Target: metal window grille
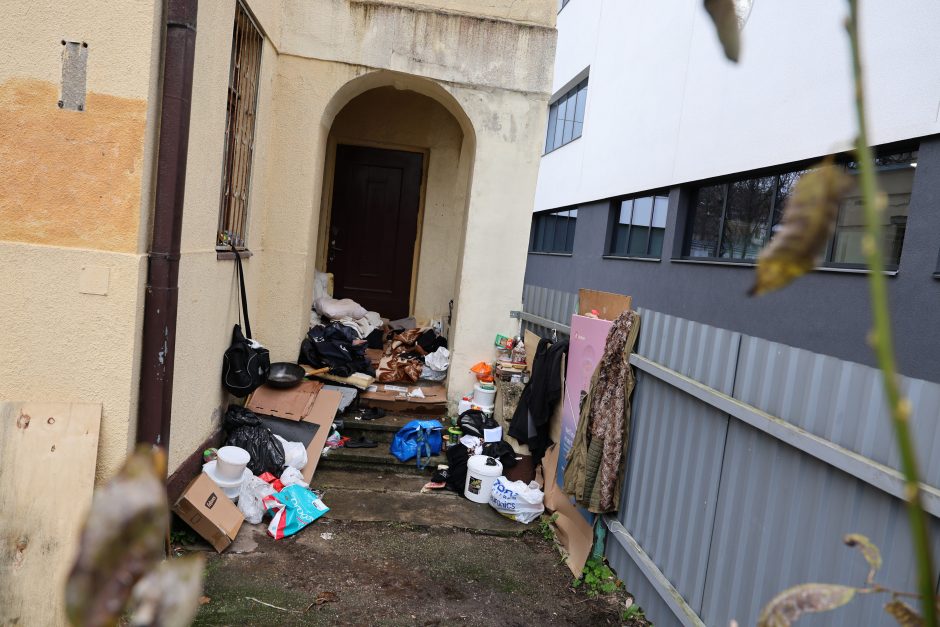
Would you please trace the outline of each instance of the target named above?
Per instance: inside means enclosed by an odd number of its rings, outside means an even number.
[[[227,104],[225,140],[217,246],[226,248],[233,243],[239,248],[246,248],[248,206],[260,70],[263,36],[242,3],[238,1],[235,13]]]

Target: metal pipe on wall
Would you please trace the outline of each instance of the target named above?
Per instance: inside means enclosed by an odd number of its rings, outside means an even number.
[[[165,0],[165,35],[156,183],[151,244],[148,256],[148,271],[145,298],[136,442],[159,445],[168,451],[171,417],[177,315],[180,248],[193,75],[198,0]]]

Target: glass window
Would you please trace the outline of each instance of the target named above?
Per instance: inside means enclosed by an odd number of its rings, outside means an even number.
[[[892,268],[898,268],[905,231],[917,156],[917,151],[888,155],[876,158],[876,169],[879,187],[887,197],[886,207],[882,214],[882,237],[880,241],[887,265]],[[846,168],[853,180],[853,186],[841,203],[832,246],[830,261],[834,264],[863,265],[866,261],[862,248],[864,232],[864,214],[861,197],[857,184],[858,176],[857,163],[849,162]]]
[[[533,217],[530,252],[569,254],[573,252],[574,237],[577,214],[577,208],[537,214]]]
[[[587,78],[554,102],[550,107],[545,152],[550,152],[580,137],[583,131],[584,115],[586,104]]]
[[[698,190],[694,205],[691,232],[686,248],[686,255],[690,257],[717,257],[719,233],[724,202],[725,189],[724,185],[702,187]]]
[[[728,187],[728,197],[725,214],[723,234],[719,254],[721,258],[754,260],[768,238],[769,232],[770,209],[773,198],[776,177],[753,178],[731,183]]]
[[[613,256],[638,257],[660,257],[665,226],[668,196],[647,196],[622,201],[614,209],[612,218],[616,220],[612,225],[610,248],[608,254]]]
[[[784,208],[789,200],[797,182],[809,169],[788,170],[772,176],[737,179],[724,184],[705,186],[698,189],[691,207],[691,222],[684,250],[685,256],[732,260],[755,261],[762,248],[779,228]],[[917,163],[917,151],[881,155],[875,160],[879,185],[887,197],[887,206],[883,216],[881,244],[889,267],[896,268],[900,260],[914,175]],[[859,267],[865,264],[862,246],[864,231],[864,218],[860,194],[856,185],[842,201],[834,233],[826,258],[826,264]],[[857,165],[849,161],[844,167],[851,177],[857,180]]]

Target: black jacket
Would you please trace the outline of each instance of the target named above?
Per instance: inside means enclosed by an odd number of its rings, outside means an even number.
[[[509,427],[509,435],[520,442],[528,445],[532,455],[534,464],[538,464],[552,442],[549,436],[550,427],[549,422],[562,395],[562,368],[569,344],[567,340],[561,340],[553,343],[544,338],[539,341],[533,365],[533,371],[529,381],[523,391]]]

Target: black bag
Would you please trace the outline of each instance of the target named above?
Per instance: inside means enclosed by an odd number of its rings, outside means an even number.
[[[246,292],[242,266],[239,252],[232,246],[236,259],[236,270],[240,286],[240,298],[247,336],[243,335],[240,324],[234,325],[230,347],[224,352],[222,372],[222,385],[229,393],[238,398],[245,397],[266,381],[270,370],[270,358],[269,351],[258,343],[252,340],[248,314]]]
[[[224,442],[228,446],[234,446],[244,449],[249,453],[250,459],[248,467],[254,475],[259,475],[267,471],[279,477],[286,461],[283,445],[262,422],[258,416],[249,410],[237,405],[230,405],[224,419],[225,428],[229,432]]]

